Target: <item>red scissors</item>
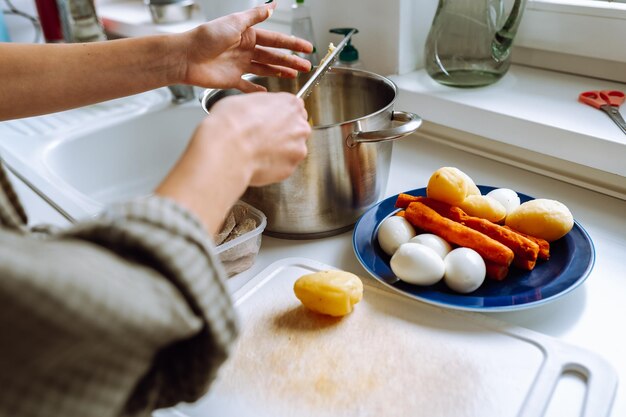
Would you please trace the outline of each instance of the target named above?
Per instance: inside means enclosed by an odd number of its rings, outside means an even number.
[[[626,123],[621,115],[619,111],[619,107],[626,99],[624,92],[615,90],[605,90],[601,91],[587,91],[580,94],[578,100],[595,108],[604,111],[619,127],[626,135]]]

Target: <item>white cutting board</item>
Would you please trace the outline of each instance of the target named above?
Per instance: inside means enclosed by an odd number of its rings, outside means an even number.
[[[596,354],[568,345],[549,337],[480,315],[451,311],[428,305],[365,283],[364,297],[352,314],[340,319],[318,315],[305,309],[293,293],[293,282],[304,274],[333,268],[305,258],[290,258],[274,263],[234,294],[243,332],[230,359],[222,369],[209,394],[195,404],[176,407],[176,414],[196,417],[295,416],[424,416],[537,417],[543,414],[562,371],[577,371],[588,377],[584,417],[608,416],[617,385],[617,375],[611,366]]]

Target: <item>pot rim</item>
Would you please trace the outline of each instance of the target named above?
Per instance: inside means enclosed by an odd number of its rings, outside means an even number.
[[[393,99],[385,106],[376,111],[360,117],[345,121],[329,124],[312,126],[312,130],[318,130],[332,128],[357,123],[362,120],[372,117],[385,112],[392,108],[398,95],[398,87],[391,79],[376,73],[369,71],[360,69],[346,68],[339,67],[337,68],[331,68],[329,72],[335,71],[336,72],[359,73],[369,78],[384,82],[388,86],[393,90]],[[209,115],[209,111],[207,108],[207,101],[212,97],[222,91],[227,91],[231,89],[206,89],[201,100],[201,105],[204,111]],[[256,78],[271,78],[268,76],[261,76],[249,73],[242,76],[245,80],[253,82],[252,80]]]

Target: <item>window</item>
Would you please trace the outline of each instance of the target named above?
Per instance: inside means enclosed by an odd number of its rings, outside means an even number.
[[[623,44],[626,34],[626,0],[527,0],[526,6],[518,33],[515,39],[513,57],[514,63],[618,81],[626,82],[626,49]],[[399,0],[400,14],[399,20],[400,46],[397,68],[400,74],[409,72],[416,68],[423,67],[422,59],[423,45],[427,35],[439,0]],[[507,5],[512,5],[514,0],[505,0]]]
[[[513,56],[514,62],[625,82],[626,78],[626,49],[623,45],[623,41],[626,37],[626,0],[529,0],[515,41],[516,49]]]

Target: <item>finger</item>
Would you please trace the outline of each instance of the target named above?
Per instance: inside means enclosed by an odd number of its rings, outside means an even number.
[[[256,62],[252,62],[250,66],[248,71],[256,75],[263,76],[270,76],[282,78],[296,78],[298,73],[297,71],[291,68],[279,66],[270,65]]]
[[[311,68],[311,63],[308,61],[295,55],[282,53],[277,50],[264,48],[256,46],[252,60],[260,63],[292,68],[298,71],[309,72]]]
[[[297,97],[294,95],[290,94],[290,98],[291,96],[293,101],[294,99],[294,105],[299,109],[299,113],[302,117],[307,123],[308,126],[308,113],[305,106],[305,101],[301,98]]]
[[[306,124],[309,125],[308,117],[308,113],[306,108],[305,105],[305,101],[301,98],[295,96],[294,94],[286,93],[287,94],[288,94],[293,103],[294,107],[298,109],[298,113]]]
[[[242,31],[248,28],[264,21],[270,17],[276,7],[277,3],[272,1],[272,2],[235,14],[239,19],[241,26],[240,28]]]
[[[255,28],[256,36],[256,40],[258,45],[278,48],[287,49],[297,52],[310,53],[313,51],[313,45],[308,41],[296,37],[276,32]]]
[[[251,82],[242,78],[241,78],[235,86],[235,88],[239,90],[244,93],[264,92],[268,90],[264,87],[260,85]]]

